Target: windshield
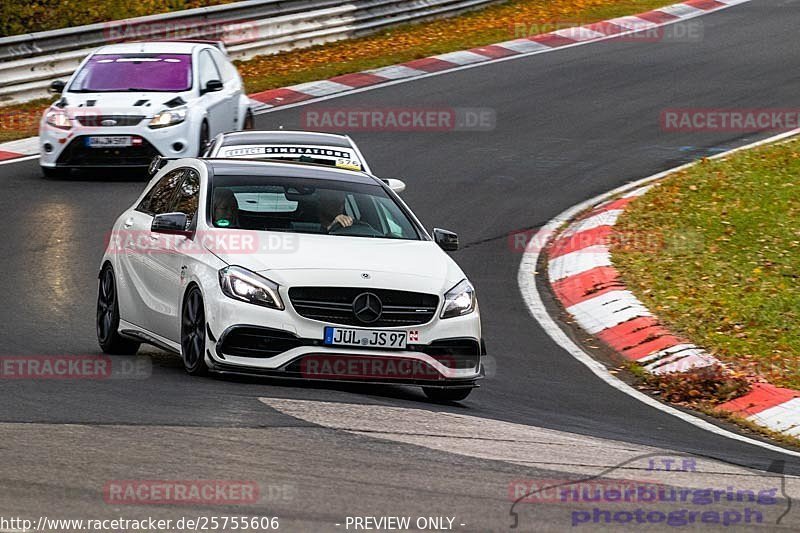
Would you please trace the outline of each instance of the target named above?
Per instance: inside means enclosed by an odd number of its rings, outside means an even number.
[[[92,57],[77,74],[70,86],[69,92],[109,92],[132,91],[179,92],[192,89],[192,67],[191,54],[99,54]]]
[[[378,185],[362,184],[315,179],[281,178],[238,176],[216,176],[209,204],[209,222],[213,227],[315,234],[415,240],[421,239],[414,224],[400,206]]]

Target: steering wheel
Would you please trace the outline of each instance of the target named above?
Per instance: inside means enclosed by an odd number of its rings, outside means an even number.
[[[342,234],[352,228],[367,228],[373,232],[378,233],[373,226],[367,222],[362,220],[354,220],[352,225],[347,227],[342,226],[337,220],[333,223],[328,231],[329,234]]]

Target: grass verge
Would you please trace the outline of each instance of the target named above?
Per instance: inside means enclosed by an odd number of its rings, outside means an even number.
[[[612,249],[613,260],[629,288],[670,328],[704,347],[739,373],[766,378],[777,386],[800,389],[800,233],[800,140],[796,140],[740,152],[722,160],[705,160],[691,168],[672,176],[631,204],[614,228],[621,234]]]
[[[551,0],[544,2],[537,0],[512,0],[449,18],[400,26],[364,37],[237,62],[249,94],[261,91],[399,63],[432,55],[471,48],[521,37],[527,37],[561,28],[589,23],[619,16],[642,12],[673,3],[675,0]],[[0,142],[36,135],[39,117],[48,104],[48,99],[25,104],[0,107]]]

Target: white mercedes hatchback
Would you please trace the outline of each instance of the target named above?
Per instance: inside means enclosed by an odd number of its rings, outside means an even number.
[[[220,132],[252,128],[253,120],[249,98],[244,92],[241,78],[221,44],[204,41],[153,41],[103,46],[85,58],[67,82],[56,80],[51,85],[52,92],[61,94],[61,98],[44,112],[39,128],[40,162],[43,174],[48,177],[65,176],[74,168],[146,167],[156,155],[170,158],[198,156],[212,138]]]
[[[154,177],[142,195],[114,224],[101,265],[97,309],[97,335],[104,353],[131,354],[144,342],[180,354],[187,372],[200,375],[210,371],[271,375],[299,379],[420,385],[431,399],[445,402],[465,399],[482,375],[483,344],[476,291],[446,251],[458,248],[457,235],[436,228],[431,236],[395,192],[405,186],[397,180],[381,180],[369,174],[312,164],[214,159],[181,159],[168,162]]]

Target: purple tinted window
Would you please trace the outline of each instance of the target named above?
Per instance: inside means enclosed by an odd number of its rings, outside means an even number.
[[[113,55],[94,55],[79,72],[70,87],[69,91],[102,92],[127,91],[133,90],[178,92],[190,89],[192,85],[192,63],[190,54],[133,54]]]

